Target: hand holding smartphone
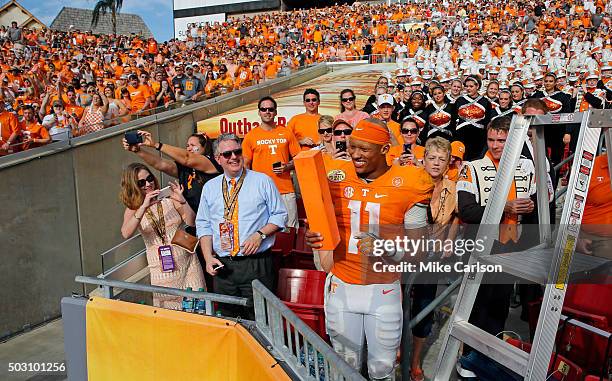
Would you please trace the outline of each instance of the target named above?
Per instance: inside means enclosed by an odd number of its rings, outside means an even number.
[[[406,143],[408,144],[403,144],[403,153],[406,154],[411,154],[412,144]]]
[[[347,150],[347,146],[346,141],[336,141],[335,143],[335,147],[338,152],[343,152]]]
[[[129,146],[130,145],[135,145],[143,143],[143,137],[136,131],[127,131],[125,134],[125,138]]]
[[[154,201],[158,201],[164,199],[162,198],[167,198],[171,196],[172,190],[170,186],[166,186],[168,187],[162,188],[159,192],[159,193],[154,199]]]

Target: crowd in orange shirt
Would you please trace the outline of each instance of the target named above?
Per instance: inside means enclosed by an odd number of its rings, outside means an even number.
[[[95,35],[77,30],[67,33],[48,30],[22,30],[20,41],[12,41],[1,29],[0,78],[0,95],[7,104],[7,110],[22,119],[25,105],[32,105],[37,120],[58,140],[71,135],[80,135],[129,120],[130,114],[151,113],[154,108],[164,110],[178,103],[206,99],[289,73],[293,70],[319,62],[368,59],[372,62],[389,62],[397,60],[412,78],[426,78],[429,72],[441,79],[456,76],[459,71],[486,76],[488,72],[507,71],[503,79],[533,81],[535,75],[529,63],[542,57],[550,62],[539,71],[555,69],[572,74],[600,69],[610,59],[609,4],[602,0],[597,0],[590,8],[565,1],[553,1],[545,8],[539,3],[528,4],[514,1],[500,1],[486,4],[446,1],[426,6],[419,4],[370,5],[360,4],[287,12],[276,12],[232,19],[227,22],[201,25],[190,24],[185,41],[173,40],[162,43],[136,36]],[[24,149],[18,138],[10,138],[11,152]],[[55,113],[55,102],[61,104],[61,112]]]

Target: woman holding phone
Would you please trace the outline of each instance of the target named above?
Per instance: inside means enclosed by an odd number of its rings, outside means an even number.
[[[417,124],[417,121],[410,117],[407,117],[402,121],[400,129],[401,136],[405,144],[392,146],[387,154],[387,165],[398,165],[402,166],[409,165],[421,165],[420,160],[423,160],[424,151],[424,147],[417,145],[417,138],[419,134],[419,128]]]
[[[182,195],[183,188],[177,182],[171,182],[169,197],[159,198],[160,194],[159,184],[157,179],[146,166],[140,163],[131,163],[122,173],[120,199],[125,206],[123,225],[121,229],[122,236],[127,239],[139,230],[145,243],[148,266],[152,285],[183,289],[190,287],[194,289],[204,288],[204,275],[195,254],[191,254],[179,247],[171,245],[172,239],[182,223],[194,226],[195,222],[195,213]],[[153,306],[171,309],[181,309],[181,297],[153,293]]]

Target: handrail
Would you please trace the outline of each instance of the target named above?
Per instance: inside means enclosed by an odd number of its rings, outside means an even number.
[[[247,298],[238,297],[212,293],[197,291],[190,291],[174,288],[133,283],[115,280],[103,279],[94,277],[82,276],[76,276],[75,281],[79,283],[97,285],[101,286],[105,288],[105,297],[112,299],[113,294],[112,289],[119,288],[136,291],[155,293],[191,298],[196,298],[200,300],[205,300],[206,307],[205,312],[208,316],[213,314],[213,302],[238,305],[247,307],[251,305]]]
[[[130,242],[136,238],[140,237],[141,235],[142,234],[138,233],[137,234],[131,237],[116,245],[100,254],[100,256],[104,257],[106,255],[116,250],[126,244]]]
[[[351,380],[360,381],[365,379],[354,369],[319,336],[298,317],[279,299],[258,280],[254,280],[252,284],[257,328],[267,340],[271,343],[276,355],[286,362],[287,366],[303,380]]]
[[[409,321],[409,328],[413,328],[415,326],[419,323],[436,308],[449,297],[451,293],[461,285],[462,278],[460,277],[452,283],[429,304],[413,318]]]
[[[572,154],[568,156],[568,157],[564,159],[558,164],[554,166],[553,170],[556,172],[565,164],[571,160],[572,160],[575,154],[576,153],[572,153]]]

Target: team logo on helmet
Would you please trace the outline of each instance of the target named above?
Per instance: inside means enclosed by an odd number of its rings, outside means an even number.
[[[337,169],[336,169],[329,171],[327,174],[329,181],[334,182],[339,182],[343,181],[346,177],[346,175],[344,171]]]
[[[400,177],[394,177],[392,181],[392,185],[396,187],[399,187],[403,185],[403,179]]]
[[[352,198],[355,192],[354,188],[350,186],[348,186],[344,188],[344,192],[343,193],[346,198]]]

